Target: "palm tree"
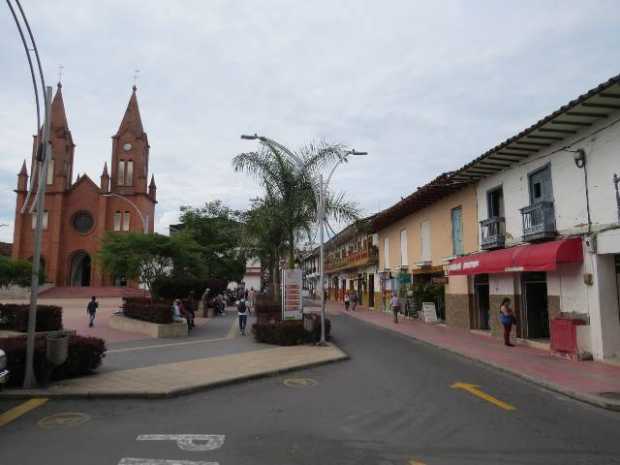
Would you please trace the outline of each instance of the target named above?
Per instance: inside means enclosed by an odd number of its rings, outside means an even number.
[[[294,267],[296,245],[305,235],[310,241],[313,230],[313,226],[317,219],[319,187],[318,176],[324,167],[346,158],[346,146],[321,143],[307,145],[294,152],[266,143],[259,151],[242,153],[234,157],[233,166],[236,172],[245,172],[257,178],[265,190],[264,202],[272,207],[273,219],[284,234],[278,247],[287,253],[289,267]],[[344,199],[344,194],[335,195],[327,193],[325,200],[325,215],[339,222],[355,220],[360,214],[357,205]],[[296,158],[291,159],[290,153]],[[278,206],[274,211],[273,205]]]

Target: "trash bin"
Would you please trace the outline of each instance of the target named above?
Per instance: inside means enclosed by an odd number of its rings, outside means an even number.
[[[65,333],[56,333],[54,334],[49,334],[47,337],[46,358],[52,365],[57,366],[62,365],[66,361],[68,354],[69,335]]]

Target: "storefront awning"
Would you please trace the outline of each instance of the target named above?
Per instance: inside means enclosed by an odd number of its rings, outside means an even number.
[[[450,261],[448,268],[448,275],[471,275],[487,273],[522,272],[532,271],[533,272],[552,271],[556,269],[558,264],[581,262],[583,258],[581,239],[577,237],[575,238],[563,239],[539,244],[525,245],[462,257]]]

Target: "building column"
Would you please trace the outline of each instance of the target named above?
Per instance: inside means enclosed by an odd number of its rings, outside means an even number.
[[[620,311],[618,297],[618,280],[615,267],[615,260],[613,254],[591,255],[593,267],[593,283],[589,290],[591,337],[591,343],[594,358],[598,359],[620,356]]]

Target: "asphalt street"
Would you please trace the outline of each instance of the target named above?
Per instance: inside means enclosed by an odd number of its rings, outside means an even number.
[[[84,400],[50,401],[0,428],[0,464],[176,465],[207,464],[233,465],[404,464],[450,465],[513,464],[620,464],[620,415],[583,404],[441,350],[343,316],[333,317],[335,342],[352,357],[348,361],[231,386],[170,400]],[[452,386],[458,382],[479,386],[482,397]],[[0,413],[20,403],[0,401]],[[502,409],[493,399],[511,407]]]

